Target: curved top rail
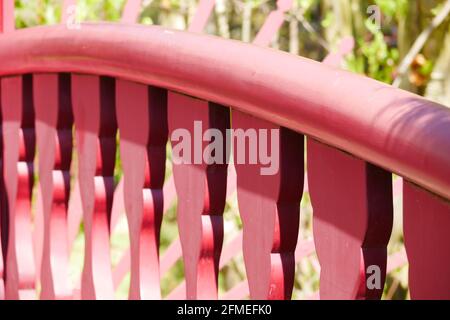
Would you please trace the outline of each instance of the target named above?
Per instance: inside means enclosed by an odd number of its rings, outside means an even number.
[[[323,142],[336,147],[400,175],[437,194],[450,200],[450,110],[413,94],[392,87],[362,76],[339,70],[311,60],[270,49],[216,37],[155,27],[111,24],[82,24],[81,30],[69,30],[62,26],[29,28],[0,36],[0,76],[28,73],[49,72],[63,72],[84,73],[111,76],[162,87],[232,107],[314,137]]]

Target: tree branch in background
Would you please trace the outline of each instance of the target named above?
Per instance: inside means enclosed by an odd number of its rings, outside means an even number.
[[[251,38],[251,29],[252,19],[253,3],[249,1],[248,1],[244,3],[243,10],[242,34],[242,36],[241,40],[244,42],[250,42]]]
[[[439,13],[432,21],[430,25],[425,29],[422,32],[418,37],[409,51],[400,64],[398,69],[398,73],[393,82],[393,87],[399,87],[405,75],[408,71],[414,59],[420,52],[423,48],[433,31],[440,25],[441,25],[450,12],[450,0],[447,0],[443,8]]]
[[[219,35],[224,38],[230,38],[230,33],[228,19],[226,13],[226,5],[225,0],[216,0],[215,12],[217,17],[218,31]]]
[[[291,17],[289,23],[289,52],[293,54],[298,55],[300,50],[298,26],[298,20]],[[298,5],[297,1],[294,1],[291,9],[291,13],[294,14],[298,9]]]
[[[301,23],[301,24],[304,28],[306,30],[317,40],[319,44],[329,52],[331,52],[331,49],[327,41],[323,38],[321,36],[314,28],[304,17],[304,13],[302,9],[299,9],[297,12],[290,14],[287,15],[287,19],[288,21],[291,19],[295,19]]]

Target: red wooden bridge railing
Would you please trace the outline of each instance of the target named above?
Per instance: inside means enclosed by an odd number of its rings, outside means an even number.
[[[251,298],[286,299],[291,297],[296,260],[313,252],[313,243],[298,240],[299,204],[306,185],[310,194],[314,213],[314,244],[320,263],[320,298],[371,299],[380,298],[383,286],[369,286],[375,267],[379,269],[382,285],[387,269],[398,267],[398,262],[387,263],[387,246],[392,226],[392,172],[403,177],[403,207],[405,242],[409,265],[409,285],[412,298],[450,298],[449,253],[450,195],[450,113],[448,109],[417,96],[328,65],[336,65],[349,46],[344,44],[340,52],[330,56],[323,64],[264,48],[278,28],[292,1],[280,1],[252,45],[194,33],[202,30],[213,7],[210,1],[202,1],[189,33],[128,24],[136,19],[139,8],[135,3],[126,7],[122,24],[83,24],[75,31],[63,25],[14,31],[12,1],[0,1],[0,36],[1,170],[2,264],[0,268],[0,294],[8,299],[31,298],[38,294],[36,283],[41,284],[40,297],[44,299],[67,298],[109,299],[126,271],[131,270],[130,299],[161,298],[160,276],[182,253],[186,280],[171,296],[193,298],[218,298],[218,269],[242,248],[248,281],[241,283],[226,294],[225,298],[244,297],[248,291]],[[195,121],[202,121],[202,135],[209,128],[223,133],[228,129],[279,129],[275,143],[259,141],[260,148],[271,149],[276,143],[280,152],[279,170],[274,175],[260,175],[266,163],[243,164],[236,158],[241,150],[234,149],[234,166],[201,160],[199,164],[173,164],[173,177],[165,184],[166,143],[170,136],[173,148],[178,144],[172,133],[179,129],[195,134]],[[121,211],[126,212],[130,236],[130,249],[114,271],[111,267],[109,238]],[[85,255],[80,292],[68,280],[68,255],[81,218],[84,223]],[[227,195],[233,192],[236,186],[243,231],[223,249],[223,211]],[[162,216],[176,195],[178,200],[177,215],[180,238],[159,259],[159,239]],[[116,186],[114,176],[118,131],[124,179]],[[37,191],[34,229],[32,223],[32,196],[34,187]],[[308,185],[303,178],[307,165]],[[304,146],[308,149],[305,163]],[[76,154],[77,166],[72,165]]]

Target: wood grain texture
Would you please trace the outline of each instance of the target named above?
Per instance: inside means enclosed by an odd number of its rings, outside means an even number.
[[[159,237],[163,213],[163,189],[165,174],[166,148],[168,135],[167,120],[167,94],[165,90],[120,80],[116,80],[117,114],[120,133],[120,149],[124,179],[124,200],[127,216],[130,236],[131,280],[129,295],[130,299],[161,299],[159,267]]]
[[[33,76],[34,94],[34,100],[36,112],[36,127],[37,145],[39,152],[39,176],[41,201],[39,201],[43,218],[43,252],[37,254],[42,254],[42,265],[40,269],[41,299],[72,299],[72,287],[69,276],[69,258],[67,226],[67,213],[70,190],[70,171],[72,156],[73,141],[72,132],[73,121],[70,78],[70,74],[41,74]]]
[[[174,163],[173,168],[174,179],[178,197],[177,215],[180,239],[182,247],[186,284],[186,299],[216,299],[218,294],[218,269],[223,237],[223,220],[222,216],[225,204],[227,171],[227,160],[222,164],[207,164],[202,154],[208,144],[202,139],[206,129],[214,128],[218,130],[225,136],[225,130],[230,126],[229,109],[224,107],[175,93],[169,91],[168,100],[168,112],[169,130],[173,149],[184,140],[173,136],[175,130],[180,129],[190,134],[192,138],[187,143],[188,149],[192,150],[192,158],[190,163]],[[196,148],[200,149],[200,159],[194,160]],[[203,127],[195,132],[195,121]],[[223,155],[227,154],[224,149]]]
[[[450,299],[450,276],[449,272],[450,260],[450,235],[449,231],[450,221],[450,204],[449,200],[443,199],[424,190],[405,180],[404,179],[403,190],[403,202],[404,218],[403,223],[405,240],[405,244],[409,265],[409,286],[411,299]]]
[[[31,75],[2,78],[2,110],[3,132],[3,172],[5,192],[2,210],[5,220],[2,224],[5,243],[3,248],[6,253],[6,299],[31,299],[35,297],[35,282],[36,278],[31,223],[31,199],[34,177],[35,136],[34,121],[34,109],[32,97],[32,79]]]
[[[240,213],[243,225],[243,252],[251,299],[290,299],[292,293],[295,270],[295,259],[294,254],[297,242],[299,224],[300,202],[302,193],[304,169],[303,162],[303,136],[287,129],[243,113],[233,110],[232,117],[234,130],[268,130],[267,139],[262,139],[259,134],[258,141],[246,142],[244,150],[235,139],[234,144],[234,160],[237,176],[237,193]],[[279,145],[279,170],[272,175],[262,175],[261,168],[267,167],[259,158],[255,164],[251,164],[249,158],[249,151],[256,142],[259,150],[262,146],[271,152],[276,153],[275,144]],[[246,158],[244,163],[240,163],[237,157],[245,151]],[[278,130],[279,134],[276,140],[272,139],[272,130]]]
[[[307,152],[309,188],[313,210],[313,227],[316,250],[321,267],[320,282],[320,299],[379,299],[382,293],[386,274],[387,245],[391,233],[393,214],[392,191],[392,178],[390,173],[343,152],[309,138]],[[379,268],[379,288],[373,288],[366,283],[372,274],[370,266],[375,266]]]
[[[114,295],[110,255],[109,225],[114,189],[114,171],[116,152],[116,138],[117,128],[115,112],[115,80],[110,78],[87,75],[72,75],[72,96],[76,133],[76,146],[78,157],[78,176],[81,195],[81,200],[83,215],[85,239],[85,250],[81,289],[81,299],[113,299]]]

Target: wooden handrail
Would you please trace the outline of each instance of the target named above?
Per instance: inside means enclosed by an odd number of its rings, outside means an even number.
[[[111,76],[141,83],[158,86],[232,107],[308,135],[395,173],[445,198],[450,199],[450,114],[447,108],[417,96],[370,79],[333,68],[307,59],[252,45],[210,36],[171,30],[158,27],[126,26],[114,24],[101,23],[97,24],[82,24],[80,30],[68,30],[63,26],[31,28],[0,36],[0,76],[30,73],[51,72],[69,72]]]

